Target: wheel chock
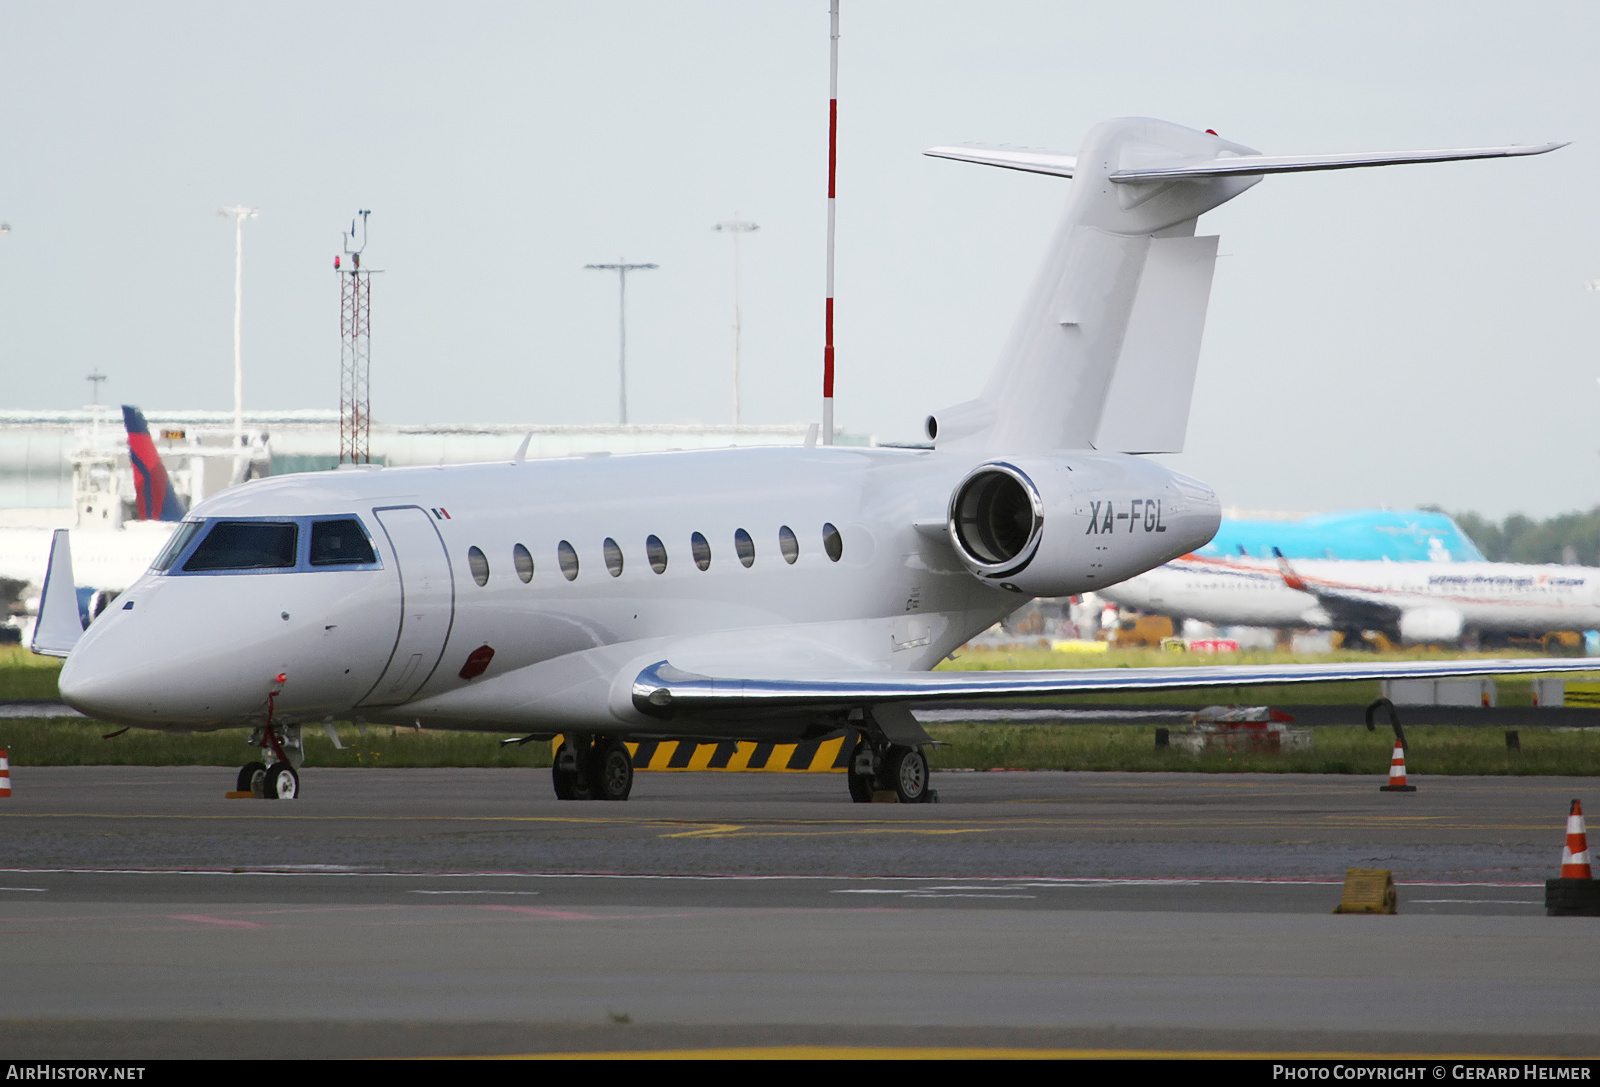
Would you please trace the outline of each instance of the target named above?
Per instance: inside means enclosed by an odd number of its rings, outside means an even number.
[[[1390,869],[1362,869],[1352,868],[1347,870],[1341,902],[1333,913],[1393,914],[1397,913],[1397,894]]]
[[[230,790],[225,794],[225,798],[230,799],[250,799],[254,798],[254,794],[248,790]]]

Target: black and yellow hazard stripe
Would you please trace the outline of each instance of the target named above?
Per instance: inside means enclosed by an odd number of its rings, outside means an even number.
[[[665,771],[696,771],[844,773],[854,746],[855,734],[851,733],[820,741],[793,743],[730,741],[711,742],[688,740],[644,741],[627,743],[636,770]],[[565,737],[557,736],[552,740],[552,751],[558,750]]]
[[[1582,707],[1591,708],[1600,707],[1600,684],[1569,682],[1565,684],[1564,705],[1568,707]]]

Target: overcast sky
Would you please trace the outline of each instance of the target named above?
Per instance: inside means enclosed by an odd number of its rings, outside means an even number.
[[[736,213],[761,225],[743,240],[745,422],[805,422],[820,415],[828,54],[826,2],[684,3],[0,4],[0,248],[0,407],[74,407],[87,401],[89,370],[108,373],[104,398],[151,407],[230,408],[234,229],[216,208],[242,202],[262,210],[245,228],[246,406],[338,407],[338,288],[331,261],[355,209],[372,208],[373,412],[387,422],[614,422],[616,407],[616,277],[582,267],[622,257],[661,265],[629,281],[630,400],[634,422],[731,421],[732,251],[711,225]],[[1270,178],[1200,223],[1222,240],[1186,453],[1163,459],[1214,484],[1226,505],[1287,511],[1420,503],[1543,516],[1600,502],[1600,295],[1584,288],[1600,275],[1600,116],[1594,75],[1600,8],[1591,3],[952,3],[843,0],[838,227],[838,419],[848,430],[914,441],[926,413],[976,395],[989,371],[1072,182],[922,157],[936,142],[1005,142],[1073,150],[1092,123],[1114,115],[1160,116],[1276,154],[1575,140],[1542,158]]]

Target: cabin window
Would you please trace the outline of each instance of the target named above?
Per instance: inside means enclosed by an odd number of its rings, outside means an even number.
[[[523,544],[517,543],[513,549],[513,555],[514,567],[518,576],[523,583],[530,583],[534,573],[534,562],[530,552]]]
[[[646,540],[647,558],[652,570],[658,574],[664,573],[668,565],[668,558],[664,543],[654,534],[648,536]]]
[[[796,535],[787,525],[780,527],[778,535],[779,539],[780,551],[786,563],[794,564],[797,560],[799,553],[799,547]]]
[[[151,569],[158,572],[167,570],[188,545],[203,526],[202,521],[185,521],[178,527],[152,565]]]
[[[579,571],[579,562],[577,553],[568,541],[562,540],[558,545],[558,560],[562,575],[571,582],[577,578]]]
[[[755,559],[755,547],[752,539],[747,531],[741,528],[736,530],[734,538],[737,557],[743,566],[750,569]]]
[[[711,552],[708,541],[700,532],[694,532],[691,537],[691,550],[693,559],[697,567],[702,571],[707,570],[711,563]]]
[[[294,523],[255,521],[218,521],[184,565],[184,572],[292,568],[296,565],[298,545],[298,526]]]
[[[489,579],[489,563],[483,551],[475,546],[468,548],[467,554],[469,569],[474,581],[481,587],[485,585]]]
[[[608,537],[603,542],[603,556],[608,571],[613,578],[618,577],[622,574],[624,566],[624,558],[621,549],[613,539]]]
[[[359,521],[352,518],[316,521],[311,526],[309,562],[313,566],[360,565],[376,563],[376,557],[370,542]]]
[[[825,523],[822,532],[823,542],[825,551],[831,561],[838,562],[842,555],[842,539],[838,529],[832,523]]]

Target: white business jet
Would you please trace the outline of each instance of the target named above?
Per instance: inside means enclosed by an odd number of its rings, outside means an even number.
[[[991,148],[932,148],[933,155],[1075,178],[1063,220],[984,393],[926,420],[933,449],[764,448],[333,472],[266,479],[221,493],[194,508],[151,570],[85,631],[64,603],[71,594],[70,548],[58,536],[35,651],[67,656],[59,686],[67,703],[95,718],[166,730],[253,726],[263,759],[240,770],[240,786],[284,798],[297,794],[301,727],[338,718],[565,737],[552,768],[558,797],[625,799],[634,775],[625,741],[690,738],[800,742],[846,734],[848,791],[859,802],[886,788],[908,803],[931,797],[924,734],[907,705],[971,697],[1574,669],[1582,660],[932,674],[931,666],[1029,597],[1091,592],[1195,550],[1216,532],[1220,506],[1210,487],[1132,454],[1181,449],[1218,238],[1195,235],[1196,219],[1273,173],[1544,153],[1560,145],[1352,155],[1268,156],[1212,135],[1149,119],[1116,119],[1094,127],[1077,156]]]

